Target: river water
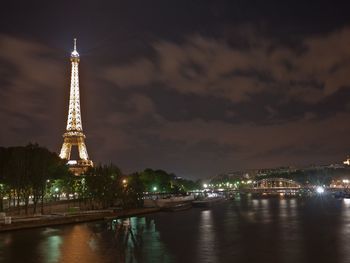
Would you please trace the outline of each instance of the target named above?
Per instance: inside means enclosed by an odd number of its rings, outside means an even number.
[[[69,263],[126,262],[233,262],[283,262],[303,263],[310,262],[325,262],[329,263],[350,262],[350,199],[340,200],[321,196],[307,199],[253,199],[246,197],[218,204],[208,209],[195,208],[178,212],[164,212],[122,220],[86,223],[8,232],[0,234],[0,262],[65,262]]]

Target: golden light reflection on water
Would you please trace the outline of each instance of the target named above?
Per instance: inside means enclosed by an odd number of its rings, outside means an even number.
[[[87,225],[75,225],[70,229],[66,231],[68,231],[64,236],[64,241],[60,247],[60,257],[59,262],[62,263],[79,262],[83,263],[96,262],[101,262],[101,257],[104,257],[99,253],[95,238],[91,233],[91,230],[88,229]]]
[[[279,204],[278,215],[278,221],[277,219],[280,236],[280,249],[285,258],[288,258],[288,262],[301,262],[300,254],[296,252],[301,251],[301,242],[302,242],[300,234],[300,223],[297,217],[296,199],[280,199],[278,203]]]
[[[201,212],[199,226],[200,227],[198,244],[197,249],[197,253],[200,260],[199,262],[218,262],[215,251],[215,231],[213,223],[212,214],[212,210],[203,210]]]
[[[266,224],[271,222],[272,220],[272,214],[270,213],[269,206],[269,200],[267,199],[260,199],[259,201],[259,205],[262,222]]]
[[[278,204],[279,204],[279,216],[281,220],[285,220],[288,216],[289,215],[289,211],[287,203],[287,200],[283,199],[281,199]]]

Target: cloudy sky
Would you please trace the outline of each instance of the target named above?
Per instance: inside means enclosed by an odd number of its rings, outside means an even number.
[[[56,152],[60,150],[67,116],[70,73],[69,57],[74,37],[78,37],[78,50],[81,56],[80,71],[82,117],[89,156],[97,163],[115,162],[127,173],[149,167],[163,169],[188,178],[200,178],[234,170],[292,165],[297,166],[340,162],[350,151],[350,6],[335,4],[330,1],[264,1],[206,0],[146,1],[85,1],[15,1],[2,6],[0,10],[0,146],[23,145],[29,142],[36,142]]]

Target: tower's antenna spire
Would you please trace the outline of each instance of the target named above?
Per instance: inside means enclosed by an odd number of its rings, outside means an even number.
[[[77,39],[75,37],[74,40],[74,49],[71,54],[71,58],[79,58],[79,53],[77,52],[77,48],[76,43]]]
[[[74,51],[78,50],[76,48],[76,44],[77,40],[78,39],[74,38]]]

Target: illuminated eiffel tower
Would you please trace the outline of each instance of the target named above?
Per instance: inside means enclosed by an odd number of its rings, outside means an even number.
[[[93,166],[93,162],[89,159],[85,143],[85,136],[83,132],[82,125],[80,106],[79,83],[79,74],[78,69],[80,58],[76,48],[76,39],[74,39],[74,50],[72,51],[70,59],[71,63],[71,75],[70,94],[69,105],[68,118],[67,122],[66,131],[63,135],[64,139],[60,154],[60,158],[68,160],[69,169],[76,175],[79,175],[85,172],[88,168]],[[71,154],[72,146],[78,147],[79,156],[79,160],[71,160]]]

